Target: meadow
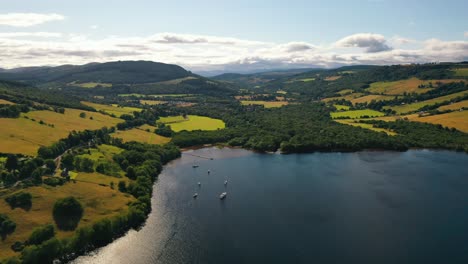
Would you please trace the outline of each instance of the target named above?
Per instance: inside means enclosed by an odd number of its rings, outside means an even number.
[[[347,117],[353,119],[357,118],[361,118],[365,116],[370,117],[375,117],[384,116],[384,113],[377,111],[369,109],[365,109],[363,110],[354,110],[339,112],[333,112],[332,111],[331,116],[334,120],[336,118]]]
[[[355,126],[371,130],[378,132],[384,132],[387,134],[393,136],[398,134],[394,132],[386,129],[381,128],[377,128],[375,127],[371,124],[364,123],[360,123],[359,120],[340,119],[341,120],[334,120],[339,123],[348,125]]]
[[[445,127],[455,128],[468,134],[468,111],[456,111],[448,113],[436,115],[426,116],[422,117],[414,116],[412,118],[408,118],[412,121],[429,123],[434,124],[439,124]]]
[[[242,100],[241,103],[243,105],[262,105],[266,108],[269,108],[280,107],[288,104],[288,102],[282,101],[252,101]]]
[[[353,90],[351,89],[346,89],[342,90],[340,90],[340,91],[336,93],[340,95],[341,95],[341,96],[353,93]]]
[[[454,70],[455,72],[455,76],[458,77],[468,77],[468,68],[459,68]]]
[[[0,118],[0,140],[2,143],[0,146],[0,152],[7,153],[13,153],[29,155],[36,155],[37,149],[41,146],[48,146],[62,138],[67,137],[72,130],[81,131],[86,129],[95,130],[106,126],[110,127],[124,121],[100,113],[66,108],[64,114],[54,112],[45,110],[22,113],[19,118]],[[83,118],[79,117],[80,113],[85,113],[87,117]],[[39,124],[39,121],[42,121],[46,124]]]
[[[79,86],[77,87],[88,88],[94,88],[98,86],[109,88],[113,86],[112,85],[111,83],[106,83],[92,82],[89,82],[85,83],[71,83],[68,85]]]
[[[4,99],[0,99],[0,105],[14,105],[15,103],[8,101]]]
[[[463,100],[465,101],[462,101],[439,107],[438,110],[442,111],[451,110],[458,110],[464,108],[464,109],[468,109],[468,100]]]
[[[82,104],[89,106],[97,110],[98,111],[102,111],[108,114],[113,115],[117,117],[119,117],[124,114],[128,114],[132,115],[134,111],[135,112],[139,112],[143,110],[142,109],[133,107],[121,107],[117,105],[110,105],[100,104],[89,102],[87,102],[83,101]]]
[[[325,78],[325,81],[334,81],[339,79],[343,76],[336,75],[338,76],[329,76]]]
[[[76,183],[71,182],[67,183],[62,186],[53,187],[45,185],[31,187],[21,190],[31,193],[33,197],[31,210],[26,211],[20,208],[15,208],[13,211],[8,204],[4,201],[5,194],[0,199],[0,212],[5,213],[17,224],[16,230],[4,240],[0,244],[0,259],[18,255],[10,247],[15,241],[25,241],[29,236],[34,228],[48,224],[55,224],[52,215],[52,210],[56,200],[62,198],[69,196],[73,196],[81,202],[84,208],[84,214],[78,227],[89,225],[103,218],[112,216],[126,210],[128,203],[135,200],[132,196],[120,192],[109,187],[96,184],[76,181]],[[70,237],[75,232],[67,232],[61,231],[56,228],[58,238]],[[14,193],[12,192],[7,195]]]
[[[440,80],[420,80],[416,78],[411,78],[409,79],[390,82],[376,82],[371,84],[369,88],[365,89],[368,91],[375,94],[398,95],[402,95],[406,92],[407,93],[415,93],[420,94],[425,93],[436,88],[438,83],[443,83],[441,84],[460,81],[462,81],[458,79]],[[429,88],[429,83],[432,83],[433,88]],[[420,85],[425,85],[425,88],[419,88]]]
[[[428,100],[415,103],[408,104],[396,106],[386,106],[382,108],[387,109],[391,109],[397,112],[397,114],[403,114],[413,112],[418,110],[423,107],[427,105],[428,106],[435,104],[444,102],[468,94],[468,91],[464,91],[456,93],[447,95]]]
[[[140,104],[145,105],[153,105],[166,104],[167,102],[168,101],[152,100],[139,100]]]
[[[382,101],[391,100],[395,98],[395,96],[381,95],[365,95],[365,96],[354,98],[350,100],[353,105],[359,103],[369,103],[373,100],[378,101]]]
[[[338,110],[349,110],[350,108],[350,106],[342,105],[334,104],[333,106]]]
[[[322,99],[321,101],[326,102],[332,101],[335,100],[339,100],[343,99],[348,101],[352,101],[350,100],[361,97],[365,94],[364,93],[360,93],[358,92],[356,93],[352,93],[341,96],[335,97],[331,97]]]
[[[169,142],[171,138],[161,136],[154,133],[155,127],[147,125],[144,125],[137,128],[133,128],[128,130],[121,131],[119,130],[112,134],[113,137],[120,138],[125,142],[134,141],[151,144],[165,144]]]
[[[201,116],[192,115],[188,115],[186,120],[181,116],[161,117],[158,122],[164,123],[170,125],[172,130],[178,132],[184,130],[190,131],[195,130],[216,130],[225,128],[225,124],[222,120]]]

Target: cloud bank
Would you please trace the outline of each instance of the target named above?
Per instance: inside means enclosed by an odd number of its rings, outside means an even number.
[[[246,72],[260,70],[305,67],[334,67],[357,64],[393,64],[420,63],[438,61],[459,61],[468,60],[468,41],[445,41],[438,39],[429,39],[422,42],[398,36],[386,37],[380,34],[360,33],[344,37],[332,43],[318,45],[302,41],[283,43],[263,42],[243,39],[204,35],[162,33],[140,37],[130,37],[108,36],[96,39],[86,35],[45,32],[0,32],[0,67],[9,68],[28,66],[75,64],[121,60],[149,60],[177,64],[196,72],[214,71],[219,72]]]
[[[66,18],[61,15],[53,13],[48,14],[28,13],[9,13],[5,14],[0,14],[0,25],[6,26],[17,27],[28,27],[37,25],[52,21],[64,20]]]

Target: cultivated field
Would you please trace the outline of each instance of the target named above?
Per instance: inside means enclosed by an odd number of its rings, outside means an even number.
[[[345,95],[353,93],[353,90],[351,89],[346,89],[342,90],[336,93],[342,96]]]
[[[145,105],[153,105],[166,104],[167,102],[168,101],[152,100],[139,100],[140,104]]]
[[[365,116],[370,117],[375,117],[384,116],[384,113],[377,111],[369,109],[365,109],[363,110],[353,110],[341,112],[332,112],[331,115],[332,118],[348,117],[352,119],[357,118],[361,118]]]
[[[340,75],[336,76],[329,76],[325,78],[325,81],[334,81],[339,79],[343,76],[338,76]]]
[[[331,97],[322,99],[323,102],[327,102],[335,100],[340,100],[342,99],[350,101],[353,99],[361,97],[365,94],[362,93],[350,93],[352,94],[347,94],[343,96],[335,97]]]
[[[455,128],[468,134],[468,111],[455,111],[450,113],[449,113],[430,116],[426,116],[422,117],[414,116],[412,118],[408,118],[412,121],[422,122],[435,124],[439,124],[445,127]]]
[[[349,110],[350,108],[350,106],[342,105],[334,104],[333,106],[338,110]]]
[[[114,126],[122,120],[99,113],[66,108],[64,114],[43,110],[24,113],[18,118],[0,118],[0,140],[2,143],[0,146],[0,152],[7,153],[15,153],[29,155],[36,155],[37,149],[41,146],[48,146],[62,138],[66,138],[71,131],[81,131],[86,129],[95,130],[106,126],[109,127]],[[78,117],[83,111],[86,115],[86,118]],[[39,124],[39,121],[42,121],[46,124]],[[25,119],[26,115],[29,119]],[[90,117],[94,118],[91,121]]]
[[[468,107],[468,100],[463,100],[465,101],[462,101],[439,107],[438,110],[442,111],[449,110],[458,110],[463,108],[467,109]]]
[[[411,79],[388,82],[376,82],[371,84],[369,88],[365,90],[375,94],[397,95],[401,95],[405,93],[415,93],[419,94],[424,93],[436,88],[438,82],[443,83],[447,83],[461,81],[456,79],[448,80],[420,80],[416,78],[409,78]],[[430,82],[431,84],[432,82],[433,88],[427,88]],[[425,84],[426,88],[419,88],[417,87]]]
[[[124,114],[133,114],[133,112],[138,112],[142,111],[142,109],[133,107],[120,107],[116,105],[110,105],[100,104],[89,102],[80,102],[83,104],[91,107],[99,111],[103,111],[111,115],[116,115],[114,116],[119,117]]]
[[[468,68],[459,68],[454,70],[455,72],[455,76],[458,77],[468,77]]]
[[[241,103],[243,105],[262,105],[266,108],[269,108],[280,107],[288,104],[288,102],[282,101],[250,101],[242,100]]]
[[[431,105],[444,102],[464,95],[468,94],[468,91],[464,91],[460,92],[432,99],[415,103],[408,104],[404,105],[394,106],[385,106],[384,109],[391,109],[395,111],[399,114],[403,114],[413,112],[418,110],[423,107],[427,105]]]
[[[184,130],[190,131],[195,130],[214,130],[221,129],[225,128],[225,124],[222,120],[201,116],[192,115],[188,115],[186,120],[182,116],[162,117],[157,121],[170,125],[173,131],[178,132]]]
[[[93,82],[89,82],[87,83],[71,83],[68,85],[78,86],[84,88],[94,88],[98,86],[109,88],[113,86],[112,85],[111,83],[105,83]]]
[[[378,101],[382,101],[391,100],[395,98],[395,96],[381,95],[367,95],[360,97],[349,100],[354,104],[361,103],[369,103],[373,100]]]
[[[117,214],[122,211],[126,210],[129,202],[135,200],[131,196],[105,186],[101,186],[97,184],[81,182],[77,181],[76,183],[69,182],[62,186],[52,187],[45,185],[27,188],[22,190],[31,193],[33,197],[31,210],[27,211],[19,208],[12,210],[4,200],[4,196],[0,197],[0,212],[5,213],[17,224],[16,230],[4,240],[0,244],[0,259],[10,257],[17,254],[10,248],[13,243],[17,241],[25,241],[29,236],[34,228],[47,224],[55,224],[52,215],[52,209],[57,199],[63,198],[69,196],[73,196],[81,202],[84,208],[84,214],[78,227],[89,225],[105,217],[110,217]],[[62,238],[73,235],[74,232],[57,231],[57,237]]]
[[[348,125],[361,127],[367,129],[372,130],[378,132],[384,132],[387,134],[392,136],[398,134],[394,132],[386,129],[381,128],[377,128],[372,125],[373,124],[359,123],[359,121],[346,119],[341,119],[343,120],[335,120],[336,122]]]
[[[0,99],[0,105],[3,105],[1,104],[6,105],[11,105],[15,104],[15,103],[2,99]]]
[[[169,142],[170,138],[165,137],[158,135],[154,133],[155,127],[147,125],[144,125],[140,127],[122,131],[119,130],[112,134],[113,137],[120,138],[125,142],[134,141],[151,144],[164,144]],[[149,128],[149,132],[147,131]]]

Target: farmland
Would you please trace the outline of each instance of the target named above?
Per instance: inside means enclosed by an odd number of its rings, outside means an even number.
[[[66,136],[72,131],[81,131],[87,129],[95,130],[106,126],[111,127],[123,121],[100,113],[86,111],[66,108],[64,114],[44,110],[38,111],[34,111],[23,114],[20,118],[0,118],[0,127],[2,127],[0,135],[0,140],[2,143],[0,146],[0,152],[7,153],[14,153],[30,155],[35,155],[39,146],[47,146]],[[86,118],[79,117],[80,113],[86,113]],[[44,124],[40,124],[39,121],[43,121]]]
[[[333,106],[338,110],[349,110],[350,108],[350,106],[342,105],[334,104]]]
[[[361,103],[369,103],[373,100],[378,101],[382,101],[391,100],[395,98],[395,96],[381,95],[367,95],[360,97],[349,100],[354,104]]]
[[[0,99],[0,105],[3,105],[1,104],[6,105],[14,105],[15,103],[2,99]]]
[[[242,106],[243,105],[262,105],[266,108],[269,108],[280,107],[288,104],[288,102],[282,101],[248,101],[245,100],[241,101]]]
[[[431,105],[444,102],[464,95],[468,94],[468,91],[463,91],[456,93],[447,95],[424,101],[404,105],[394,106],[387,106],[383,108],[386,109],[391,109],[395,111],[399,114],[403,114],[413,112],[418,110],[423,107],[427,105]]]
[[[190,131],[195,130],[213,130],[222,129],[225,127],[225,123],[221,120],[202,116],[188,115],[186,120],[181,116],[164,117],[160,118],[159,122],[164,123],[170,125],[172,130],[178,132],[184,130]]]
[[[378,132],[384,132],[389,135],[396,135],[396,133],[392,131],[385,129],[381,128],[377,128],[372,125],[373,124],[361,123],[357,120],[341,119],[343,120],[334,120],[339,123],[348,125],[355,126],[371,130]]]
[[[345,95],[353,93],[353,90],[351,89],[346,89],[342,90],[336,93],[342,96]]]
[[[457,77],[468,77],[468,68],[459,68],[454,70],[456,78]]]
[[[163,104],[167,103],[167,101],[153,100],[140,100],[140,102],[139,100],[140,104],[145,105],[156,105]]]
[[[377,111],[369,109],[366,109],[362,110],[353,110],[341,112],[333,112],[332,111],[331,116],[333,119],[338,118],[350,118],[352,119],[357,118],[361,118],[365,116],[370,117],[377,117],[382,116],[385,114],[384,113]]]
[[[127,209],[127,204],[135,199],[129,195],[125,194],[106,186],[101,186],[97,184],[81,182],[77,181],[76,183],[68,183],[62,186],[52,187],[45,185],[27,188],[22,190],[32,194],[33,198],[32,203],[32,208],[28,211],[18,208],[12,210],[4,200],[4,195],[0,200],[0,212],[5,213],[18,225],[14,233],[8,236],[0,244],[0,259],[16,255],[10,248],[15,241],[25,241],[29,236],[34,228],[47,224],[55,223],[52,217],[52,210],[55,200],[69,196],[74,196],[83,204],[84,210],[84,215],[78,227],[88,225],[100,219],[112,216]],[[57,233],[57,237],[62,238],[71,236],[74,232],[59,231],[56,227]]]
[[[336,75],[338,76],[329,76],[325,78],[325,81],[334,81],[339,79],[343,76]]]
[[[133,114],[133,112],[139,112],[143,109],[132,107],[122,107],[115,105],[110,105],[100,104],[89,102],[82,102],[82,104],[89,106],[99,111],[102,111],[110,115],[115,115],[113,116],[119,117],[124,114]]]
[[[420,94],[425,93],[437,87],[437,83],[447,83],[461,81],[456,79],[450,80],[420,80],[416,78],[409,78],[411,79],[388,82],[376,82],[371,84],[367,91],[375,94],[398,95],[402,95],[405,93],[415,93]],[[422,85],[426,86],[423,89],[418,87]],[[430,88],[430,82],[433,86],[433,88]]]
[[[454,112],[436,115],[426,116],[422,117],[414,116],[412,118],[408,118],[412,121],[430,123],[435,124],[439,124],[445,127],[455,128],[468,134],[468,111],[456,111]]]
[[[121,138],[124,142],[135,141],[143,143],[156,144],[164,144],[169,142],[170,138],[165,137],[155,134],[154,131],[157,128],[148,125],[144,125],[140,127],[122,131],[117,131],[111,135],[117,138]]]
[[[327,102],[335,100],[340,100],[342,99],[350,101],[350,100],[361,97],[365,94],[362,93],[351,93],[343,96],[335,97],[331,97],[322,99],[323,102]]]
[[[77,86],[84,88],[95,88],[99,86],[103,87],[107,87],[108,88],[112,87],[112,84],[108,83],[90,82],[86,82],[88,83],[70,83],[70,85]]]
[[[438,110],[442,111],[449,110],[458,110],[463,108],[467,109],[468,107],[468,100],[463,100],[465,101],[462,101],[439,107]]]

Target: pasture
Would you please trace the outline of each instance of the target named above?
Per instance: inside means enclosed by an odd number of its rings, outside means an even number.
[[[121,138],[124,142],[135,141],[143,143],[154,144],[165,144],[169,142],[170,138],[165,137],[155,134],[154,131],[157,128],[148,125],[144,125],[137,128],[122,131],[118,130],[111,135],[116,138]]]
[[[369,117],[375,117],[384,116],[384,113],[377,111],[369,109],[366,109],[362,110],[353,110],[341,112],[332,112],[331,115],[332,119],[345,117],[353,119],[358,118],[362,118],[366,116]]]
[[[4,99],[0,99],[0,105],[14,105],[15,103],[8,101]]]
[[[336,76],[329,76],[324,79],[326,81],[334,81],[339,79],[343,76],[338,75]]]
[[[402,95],[406,92],[407,93],[415,93],[420,94],[425,93],[438,87],[438,83],[442,84],[446,83],[462,81],[458,79],[440,80],[420,80],[416,78],[411,78],[409,79],[390,82],[376,82],[371,84],[369,88],[365,89],[368,91],[375,94],[398,95]],[[419,88],[419,86],[424,84],[425,88]],[[433,88],[429,88],[430,83],[432,83]]]
[[[4,240],[0,244],[0,259],[18,255],[10,247],[15,241],[25,241],[29,236],[34,228],[47,224],[55,224],[52,215],[52,210],[56,200],[62,198],[69,196],[73,196],[81,202],[84,208],[84,214],[78,227],[89,225],[105,217],[111,217],[127,209],[127,204],[135,199],[131,196],[112,189],[106,186],[101,186],[97,184],[81,182],[77,181],[76,183],[71,182],[67,183],[62,186],[53,187],[45,185],[26,188],[22,190],[31,193],[33,197],[31,210],[27,211],[16,207],[13,211],[4,200],[5,194],[0,199],[0,212],[5,213],[17,224],[16,230]],[[67,232],[61,231],[56,228],[57,233],[55,237],[62,238],[71,236],[75,232]]]
[[[456,93],[447,95],[424,101],[408,104],[396,106],[385,106],[384,109],[391,109],[395,111],[399,114],[403,114],[407,113],[414,112],[427,105],[428,106],[435,104],[440,103],[451,100],[452,99],[463,96],[467,94],[468,94],[468,91],[463,91]]]
[[[143,110],[142,109],[133,107],[121,107],[117,105],[109,105],[93,103],[91,102],[87,102],[83,101],[82,104],[89,106],[97,110],[98,111],[102,111],[110,115],[115,115],[113,116],[119,117],[124,114],[128,114],[132,115],[134,111],[135,112],[139,112]]]
[[[145,105],[155,105],[166,104],[167,102],[168,101],[152,100],[139,100],[140,104]]]
[[[68,85],[76,86],[84,88],[95,88],[99,86],[108,88],[112,87],[112,84],[110,83],[106,83],[92,82],[88,82],[86,83],[71,83]]]
[[[122,120],[99,113],[67,108],[63,114],[45,110],[22,113],[19,118],[0,118],[0,140],[2,143],[0,146],[0,152],[22,154],[34,156],[40,146],[48,146],[62,138],[66,138],[71,131],[80,131],[88,129],[92,130],[99,129],[106,126],[109,127],[114,126]],[[86,115],[86,118],[78,117],[83,111]],[[46,124],[39,124],[39,121],[42,121]],[[94,118],[91,121],[90,117]]]
[[[336,100],[340,100],[345,99],[343,100],[351,101],[353,99],[361,97],[365,94],[362,93],[352,93],[337,97],[331,97],[322,99],[321,101],[326,102],[328,102]]]
[[[345,90],[341,90],[338,92],[336,93],[339,94],[341,96],[342,96],[353,93],[353,90],[351,89],[343,89]]]
[[[455,76],[458,77],[468,77],[468,68],[460,68],[452,70],[455,72]]]
[[[362,123],[361,123],[357,120],[341,119],[343,120],[334,120],[339,123],[348,125],[355,126],[371,130],[378,132],[384,132],[388,135],[395,136],[393,135],[397,135],[398,134],[394,132],[387,129],[379,128],[374,127],[372,124]]]
[[[468,107],[468,100],[463,100],[465,101],[462,101],[454,103],[447,105],[441,106],[437,109],[441,111],[450,110],[454,110],[452,111],[458,110],[463,108],[467,109]]]
[[[188,115],[186,120],[181,116],[163,117],[162,116],[158,122],[164,123],[171,126],[171,129],[176,132],[184,130],[190,131],[195,130],[216,130],[225,128],[225,123],[221,120],[208,117],[192,115]]]
[[[334,104],[333,106],[338,110],[349,110],[350,108],[350,106],[342,105]]]
[[[395,96],[381,95],[367,95],[360,97],[351,99],[350,101],[351,101],[354,106],[354,104],[363,103],[369,103],[373,100],[378,101],[384,101],[391,100],[395,98]]]
[[[456,111],[448,113],[436,115],[420,117],[416,116],[409,118],[412,121],[429,123],[434,124],[439,124],[445,127],[455,128],[468,134],[468,111]]]
[[[262,105],[266,108],[269,108],[280,107],[288,104],[288,102],[284,101],[252,101],[242,100],[241,103],[243,105]]]

